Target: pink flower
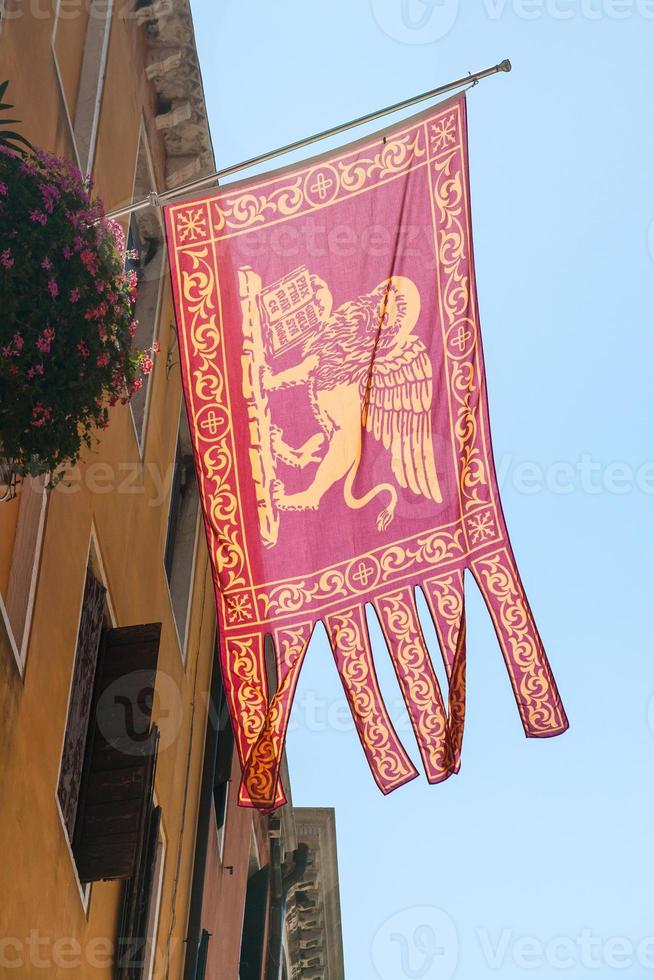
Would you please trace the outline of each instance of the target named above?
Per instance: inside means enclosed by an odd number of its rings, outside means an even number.
[[[125,237],[124,230],[121,224],[113,219],[106,220],[106,226],[108,230],[113,237],[119,251],[124,251],[125,247]]]
[[[131,394],[133,395],[143,387],[143,378],[138,378],[134,380],[131,389]]]
[[[44,258],[41,264],[41,268],[45,270],[50,271],[53,267],[52,261],[51,261],[49,257],[45,257],[47,258]]]
[[[98,319],[102,319],[107,315],[109,308],[106,302],[102,301],[98,306],[92,310],[87,311],[85,315],[85,319],[89,320]]]
[[[104,343],[107,338],[107,330],[105,324],[99,324],[98,329],[98,333],[100,340]]]
[[[16,332],[13,337],[11,343],[3,347],[1,352],[3,357],[7,358],[19,356],[24,346],[24,339],[20,333]]]
[[[58,295],[59,291],[57,282],[53,279],[50,279],[48,283],[48,289],[53,299],[55,299]]]
[[[55,204],[58,202],[61,196],[59,190],[52,185],[42,184],[39,189],[40,189],[44,202],[45,207],[47,212],[51,214],[53,212]]]
[[[138,326],[138,320],[133,320],[128,328],[129,336],[133,338],[137,332]]]
[[[41,353],[50,353],[51,349],[51,345],[55,335],[54,329],[50,328],[46,328],[36,340],[36,346]]]
[[[0,196],[7,196],[8,192],[8,189],[6,183],[0,181]]]
[[[69,301],[72,303],[76,303],[80,300],[81,292],[79,288],[74,288],[69,295]]]
[[[85,359],[89,357],[90,353],[89,348],[83,340],[78,342],[76,346],[81,356]]]
[[[160,343],[157,339],[153,344],[152,346],[152,350],[153,354],[159,354],[161,349],[161,347]]]
[[[41,212],[37,210],[30,211],[30,218],[33,223],[38,223],[44,226],[47,222],[47,216]]]
[[[72,249],[68,245],[64,245],[66,246],[63,246],[62,252],[64,256],[67,260],[71,258],[73,253]]]
[[[84,249],[81,253],[80,257],[82,262],[90,272],[94,272],[96,268],[97,264],[97,259],[95,254],[92,250],[88,249]]]
[[[31,424],[36,427],[42,427],[50,420],[53,411],[52,407],[45,407],[39,400],[33,408]]]
[[[44,369],[43,364],[37,364],[30,368],[27,372],[27,378],[31,380],[36,376],[44,374]]]
[[[150,356],[146,353],[144,353],[141,360],[141,368],[144,375],[150,374],[153,368],[153,362]]]
[[[108,353],[102,353],[97,357],[96,362],[97,366],[101,368],[107,366],[110,362],[110,357]]]
[[[14,259],[12,254],[11,249],[7,248],[0,253],[0,263],[3,267],[7,269],[11,268],[14,264]]]

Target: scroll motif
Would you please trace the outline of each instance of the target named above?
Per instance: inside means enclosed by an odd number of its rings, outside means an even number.
[[[436,629],[449,683],[449,714],[453,771],[459,771],[465,719],[466,695],[466,634],[463,572],[458,570],[449,574],[425,579],[422,584]]]
[[[532,737],[551,736],[567,730],[568,724],[554,681],[523,590],[516,573],[512,559],[506,548],[472,561],[472,570],[489,607],[512,683],[526,734]]]
[[[449,738],[448,718],[438,680],[433,668],[420,627],[412,591],[408,588],[380,596],[375,603],[393,662],[414,729],[428,780],[432,783],[440,782],[452,775],[453,767]]]
[[[277,656],[279,685],[270,704],[265,721],[248,756],[243,779],[252,803],[263,810],[274,807],[285,738],[289,721],[293,697],[312,630],[312,623],[304,623],[290,629],[277,631],[275,639]]]
[[[459,479],[462,501],[466,510],[490,502],[489,476],[480,441],[479,405],[481,380],[477,366],[477,326],[471,317],[474,313],[474,300],[470,275],[470,247],[463,176],[461,172],[461,148],[456,146],[449,154],[439,157],[433,164],[433,192],[439,218],[435,228],[441,274],[441,289],[444,336],[455,416],[455,430],[459,451]]]
[[[397,736],[382,699],[374,667],[363,607],[358,606],[326,617],[325,623],[339,673],[355,722],[359,736],[375,780],[383,793],[388,793],[418,775]]]
[[[182,279],[186,315],[190,320],[189,334],[181,339],[183,344],[190,342],[194,366],[191,378],[193,395],[190,415],[196,449],[203,463],[199,475],[209,506],[209,519],[214,531],[214,537],[210,544],[213,558],[226,590],[246,584],[245,572],[246,558],[235,483],[235,464],[232,427],[225,387],[224,352],[221,332],[217,325],[216,282],[214,266],[209,260],[209,248],[203,247],[188,251],[191,270],[185,270]]]
[[[264,728],[268,712],[268,688],[264,659],[263,636],[258,633],[237,638],[227,638],[224,642],[224,662],[227,666],[225,677],[225,688],[229,701],[231,718],[236,722],[234,726],[235,740],[242,768],[245,769],[249,756]],[[239,802],[245,806],[253,805],[247,786],[242,782],[239,794]],[[277,786],[275,796],[276,806],[286,803],[282,788]],[[268,775],[258,772],[259,780],[263,781],[263,792],[267,791]],[[260,784],[253,779],[253,787],[256,793],[260,788]]]

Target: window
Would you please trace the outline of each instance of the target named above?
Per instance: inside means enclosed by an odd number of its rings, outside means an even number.
[[[136,272],[138,280],[138,292],[134,315],[138,325],[133,344],[140,349],[150,349],[156,339],[160,295],[164,264],[164,235],[158,208],[147,208],[131,214],[127,234],[127,249],[129,253],[138,253],[136,258],[127,257],[127,266]],[[142,126],[141,131],[133,192],[133,200],[143,199],[156,188],[145,132]],[[132,398],[130,405],[139,447],[143,448],[147,411],[149,401],[152,375],[144,377],[144,385]]]
[[[88,15],[73,127],[78,156],[82,172],[87,174],[92,171],[95,152],[106,68],[113,9],[113,0],[91,0]]]
[[[139,864],[149,827],[158,741],[157,727],[150,724],[161,628],[160,623],[119,629],[106,629],[105,616],[106,590],[89,565],[86,576],[56,797],[81,884],[104,879],[130,878]]]
[[[66,0],[56,0],[51,39],[51,50],[56,77],[65,114],[67,127],[66,138],[67,153],[81,170],[79,154],[75,139],[73,118],[78,95],[81,65],[85,47],[90,12],[88,3],[81,4],[72,17],[70,11],[64,10]]]
[[[194,468],[190,434],[186,413],[183,407],[180,418],[171,492],[164,562],[174,616],[183,657],[185,654],[187,624],[192,590],[199,522],[199,492]]]
[[[26,478],[19,484],[17,497],[0,505],[0,620],[20,671],[24,671],[35,599],[47,504],[44,478],[35,479]]]
[[[149,904],[145,933],[148,958],[145,975],[147,980],[151,980],[153,975],[157,946],[157,938],[165,857],[165,840],[162,829],[159,828],[151,882]]]
[[[220,692],[220,703],[218,709],[219,729],[213,792],[216,823],[219,840],[219,851],[222,859],[225,831],[234,746],[234,737],[223,685],[221,681]]]
[[[208,950],[210,937],[210,933],[205,929],[203,929],[199,945],[195,980],[205,980],[208,956]]]
[[[158,928],[165,858],[165,840],[161,823],[161,808],[153,804],[150,811],[146,841],[136,871],[124,886],[122,911],[118,937],[118,948],[115,973],[117,980],[152,980],[156,956]]]
[[[262,968],[270,882],[270,869],[268,865],[260,869],[256,848],[256,842],[253,836],[251,847],[242,936],[239,970],[239,980],[260,980]]]

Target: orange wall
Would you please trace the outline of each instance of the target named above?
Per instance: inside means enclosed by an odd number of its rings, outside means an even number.
[[[0,977],[111,978],[105,943],[115,941],[121,887],[114,883],[93,884],[88,915],[83,908],[55,798],[89,541],[93,525],[117,625],[162,621],[158,690],[174,694],[155,705],[154,718],[163,732],[155,787],[167,843],[155,977],[166,962],[171,979],[181,976],[206,719],[205,699],[197,695],[209,689],[215,627],[215,615],[204,541],[199,542],[186,660],[179,649],[163,565],[168,503],[160,484],[174,457],[181,393],[178,370],[166,371],[166,359],[171,349],[173,314],[166,271],[159,334],[162,349],[152,379],[152,397],[143,461],[140,456],[128,407],[117,407],[100,446],[85,455],[73,488],[58,487],[49,499],[32,628],[24,678],[0,643]],[[163,186],[163,148],[153,122],[153,93],[145,79],[143,37],[135,22],[116,17],[113,21],[95,171],[96,187],[108,207],[131,198],[141,115],[144,111],[159,186]],[[30,17],[28,4],[19,5],[25,15],[4,25],[0,38],[0,76],[10,78],[10,92],[26,137],[48,150],[72,156],[72,143],[51,48],[53,19]],[[57,44],[68,101],[77,85],[84,27],[82,18],[64,25]],[[0,552],[0,583],[7,578],[9,511],[0,526],[4,539]],[[49,960],[49,968],[33,968],[33,956]],[[22,959],[21,968],[6,965]]]

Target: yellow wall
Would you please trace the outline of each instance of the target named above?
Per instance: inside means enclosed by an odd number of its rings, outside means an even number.
[[[166,373],[166,361],[173,338],[171,298],[166,268],[159,334],[162,349],[155,368],[142,464],[128,407],[117,407],[100,446],[86,455],[73,486],[56,488],[49,500],[29,648],[22,679],[7,644],[0,635],[0,939],[1,976],[111,978],[103,940],[115,941],[121,887],[115,883],[93,884],[88,915],[84,911],[55,797],[89,543],[93,526],[117,625],[163,622],[158,676],[170,679],[178,697],[155,706],[154,719],[163,731],[155,785],[167,843],[155,976],[159,975],[170,936],[170,978],[181,976],[206,716],[205,701],[195,693],[208,691],[216,621],[204,540],[200,531],[186,661],[179,649],[163,565],[169,496],[160,492],[161,475],[169,471],[174,455],[181,395],[178,369]],[[95,166],[96,187],[108,207],[131,198],[141,117],[143,112],[159,186],[163,186],[163,148],[153,122],[153,93],[145,80],[143,39],[135,22],[114,17]],[[71,156],[72,144],[51,49],[53,19],[29,16],[27,3],[22,17],[5,23],[0,36],[0,75],[7,78],[24,134],[40,147]],[[77,84],[84,29],[82,16],[64,25],[57,46],[69,100]],[[12,519],[9,510],[0,521],[0,583],[6,582]],[[49,961],[49,967],[38,968],[34,957]],[[22,968],[10,969],[7,964],[22,958]],[[98,957],[105,966],[90,964],[88,956]]]

